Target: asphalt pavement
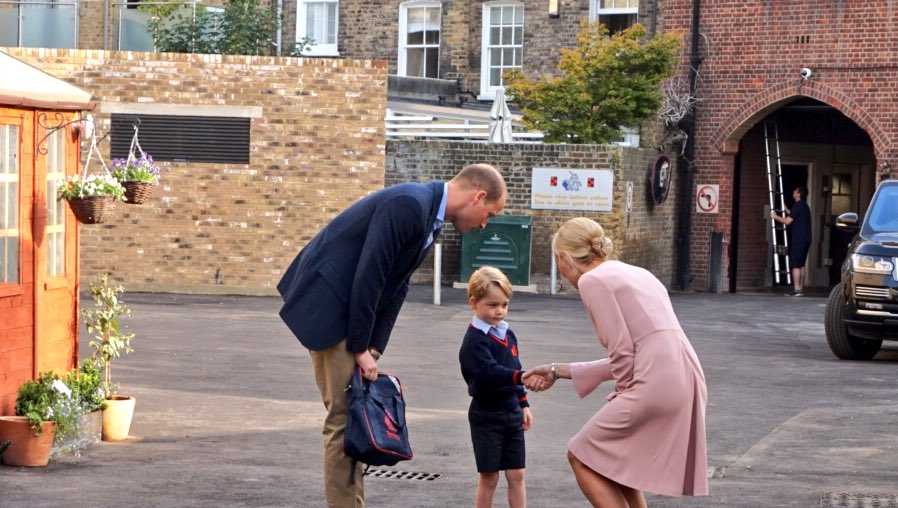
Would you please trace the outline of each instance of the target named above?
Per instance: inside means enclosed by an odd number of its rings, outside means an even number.
[[[43,470],[0,467],[0,507],[323,507],[320,430],[323,414],[308,355],[277,317],[277,298],[131,294],[125,297],[135,313],[126,325],[136,333],[135,352],[115,364],[114,375],[123,392],[138,398],[130,441],[92,447],[77,457],[64,457]],[[674,294],[673,303],[704,367],[709,387],[708,428],[711,496],[706,498],[648,497],[651,507],[772,507],[875,506],[870,499],[893,500],[898,490],[898,343],[888,344],[873,362],[839,362],[827,349],[823,334],[824,299],[760,295]],[[457,352],[470,315],[461,290],[444,290],[442,307],[429,304],[430,288],[416,285],[403,309],[380,368],[400,377],[407,390],[408,416],[415,459],[366,478],[369,507],[471,507],[476,477],[466,417],[468,398],[458,367]],[[586,507],[565,459],[566,442],[603,403],[608,385],[581,401],[563,380],[549,392],[530,395],[536,424],[527,435],[527,486],[530,507]],[[519,338],[524,366],[554,361],[590,360],[605,356],[576,296],[514,295],[509,320]],[[495,506],[505,506],[505,488],[500,485]],[[86,333],[82,332],[82,354],[88,354]]]

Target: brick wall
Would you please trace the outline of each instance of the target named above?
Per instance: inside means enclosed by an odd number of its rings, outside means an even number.
[[[102,109],[107,102],[192,106],[261,107],[261,116],[252,119],[250,164],[163,163],[162,184],[150,203],[139,206],[119,204],[109,224],[81,226],[82,272],[85,281],[101,271],[109,271],[130,290],[255,294],[272,294],[277,280],[300,248],[337,213],[357,198],[384,185],[383,111],[385,107],[386,67],[382,62],[355,60],[305,59],[89,51],[15,49],[11,54],[92,92],[101,106],[95,114],[101,135],[110,128],[109,115]],[[108,143],[100,145],[108,158]]]
[[[715,231],[732,235],[733,171],[739,140],[759,120],[784,103],[801,96],[814,98],[839,110],[864,129],[872,139],[879,173],[885,174],[898,168],[898,146],[894,142],[898,134],[898,101],[894,100],[893,84],[898,78],[898,33],[893,29],[898,21],[898,3],[882,1],[858,2],[821,2],[810,0],[783,2],[736,0],[720,0],[702,3],[701,24],[703,61],[698,90],[695,183],[719,183],[721,192],[720,213],[716,215],[693,216],[691,263],[694,289],[708,288],[708,281],[703,268],[707,266],[710,234]],[[663,30],[687,33],[682,72],[687,75],[688,35],[691,25],[691,0],[669,0],[662,3]],[[809,67],[815,73],[810,80],[801,82],[798,71],[803,67]]]
[[[82,1],[79,3],[78,48],[87,49],[104,49],[104,2],[102,1]],[[114,15],[110,6],[110,34],[113,27],[113,24],[117,30],[117,24],[118,16]]]
[[[398,73],[398,33],[400,0],[373,1],[369,0],[340,0],[339,50],[341,55],[353,58],[387,59],[391,75]],[[547,0],[519,0],[524,6],[524,71],[532,75],[555,72],[561,47],[574,47],[581,20],[589,18],[589,0],[560,0],[560,17],[549,18]],[[440,60],[440,77],[446,79],[464,78],[466,89],[479,93],[480,79],[483,0],[442,0],[442,24]],[[647,25],[651,24],[657,10],[657,0],[641,0],[640,21]],[[296,33],[296,24],[293,18],[284,25],[284,40],[294,40]],[[296,0],[287,0],[284,11],[295,17]]]
[[[671,283],[674,266],[674,223],[676,207],[676,179],[666,202],[657,207],[649,205],[647,182],[649,167],[657,155],[653,150],[593,145],[535,144],[493,144],[469,142],[420,141],[387,141],[386,184],[390,185],[407,181],[448,180],[465,165],[478,162],[489,162],[501,170],[510,189],[505,214],[534,216],[531,272],[536,283],[544,281],[550,269],[550,250],[551,236],[566,219],[581,216],[588,216],[600,222],[614,241],[615,250],[621,259],[648,268],[666,284]],[[585,169],[613,169],[615,186],[612,212],[606,213],[531,209],[531,174],[533,167],[563,167]],[[449,223],[442,232],[444,281],[457,281],[459,272],[460,236]],[[627,181],[634,182],[634,199],[630,217],[625,212],[625,190]],[[432,280],[432,260],[427,259],[416,275],[416,281]]]

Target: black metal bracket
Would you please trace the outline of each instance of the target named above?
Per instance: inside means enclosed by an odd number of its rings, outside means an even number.
[[[66,121],[65,115],[59,111],[52,114],[56,122],[55,126],[48,123],[48,113],[44,112],[39,114],[37,118],[39,126],[46,130],[47,132],[37,143],[35,148],[38,153],[45,156],[48,152],[48,149],[46,145],[46,140],[57,131],[75,123],[80,123],[84,120],[80,118],[70,121]]]

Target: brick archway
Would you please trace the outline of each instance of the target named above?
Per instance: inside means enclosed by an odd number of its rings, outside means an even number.
[[[802,81],[797,83],[793,80],[778,84],[756,95],[737,109],[730,119],[720,130],[714,140],[714,144],[723,154],[732,155],[737,153],[741,138],[759,121],[775,110],[788,103],[804,97],[815,99],[836,109],[853,121],[868,134],[874,144],[874,154],[878,160],[883,160],[889,149],[886,137],[882,129],[869,113],[862,108],[845,93],[814,80]]]

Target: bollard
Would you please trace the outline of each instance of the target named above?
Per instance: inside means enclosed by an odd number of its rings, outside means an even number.
[[[551,266],[550,271],[550,294],[553,295],[557,294],[557,269],[555,256],[553,251],[550,251]]]
[[[433,280],[433,305],[441,305],[441,252],[442,244],[437,242],[434,246],[434,257]]]

